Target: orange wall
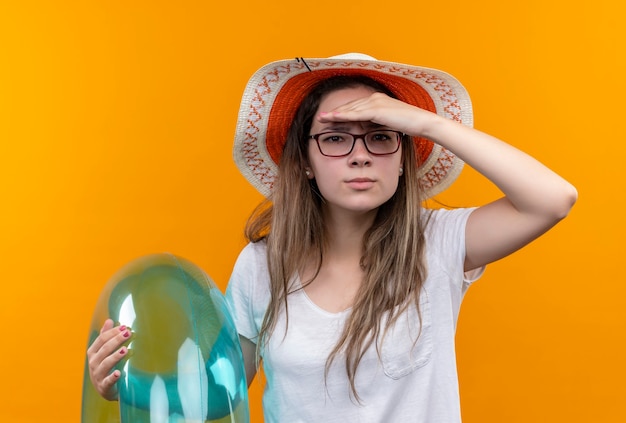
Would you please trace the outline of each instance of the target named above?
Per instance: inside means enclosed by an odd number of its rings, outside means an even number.
[[[440,68],[452,73],[466,85],[474,101],[476,126],[528,151],[572,181],[580,191],[580,201],[569,218],[549,234],[517,254],[491,266],[483,279],[470,290],[462,309],[457,339],[464,422],[626,422],[624,347],[626,290],[623,275],[625,186],[623,112],[625,61],[624,2],[616,0],[507,2],[492,0],[432,2],[400,1],[383,8],[380,1],[340,2],[323,0],[298,6],[292,1],[257,2],[245,0],[220,4],[204,1],[40,1],[0,2],[0,253],[2,268],[0,319],[5,327],[0,350],[0,421],[39,422],[78,422],[86,337],[94,304],[106,280],[127,261],[147,253],[169,251],[201,265],[223,289],[239,249],[243,246],[242,228],[248,213],[261,198],[238,173],[230,156],[239,98],[248,76],[267,61],[299,56],[320,57],[351,51],[365,52],[379,58]],[[456,185],[439,199],[455,205],[481,204],[497,196],[496,190],[467,168]],[[252,392],[254,422],[260,422],[258,385]]]

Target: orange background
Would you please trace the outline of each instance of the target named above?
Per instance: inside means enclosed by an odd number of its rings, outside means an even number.
[[[492,266],[465,298],[457,334],[462,406],[465,423],[506,422],[626,422],[624,349],[626,284],[623,278],[625,185],[624,96],[625,54],[624,3],[617,0],[572,3],[564,0],[512,2],[491,0],[432,2],[320,1],[298,5],[294,2],[122,1],[21,1],[0,2],[0,255],[2,267],[0,374],[0,421],[35,422],[79,421],[86,337],[96,299],[109,277],[126,262],[148,253],[168,251],[187,258],[205,269],[223,290],[243,241],[242,228],[249,212],[262,197],[237,173],[231,151],[240,95],[249,76],[266,62],[298,56],[318,58],[357,50],[384,59],[444,69],[462,80],[473,98],[476,127],[500,137],[540,159],[578,186],[581,198],[568,219],[526,249]],[[497,197],[497,191],[470,169],[465,169],[456,185],[438,198],[452,205],[478,205]],[[261,422],[259,385],[254,384],[251,395],[253,422]]]

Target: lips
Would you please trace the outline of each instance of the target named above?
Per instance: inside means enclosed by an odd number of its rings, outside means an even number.
[[[363,190],[368,189],[373,186],[375,181],[369,178],[365,178],[361,177],[362,178],[354,178],[346,181],[347,185],[356,190]]]
[[[350,183],[357,182],[355,183],[364,182],[373,182],[373,180],[369,178],[354,178],[346,182]]]

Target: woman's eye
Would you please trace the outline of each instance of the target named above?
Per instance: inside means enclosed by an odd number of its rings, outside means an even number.
[[[384,142],[388,141],[392,139],[390,135],[389,134],[384,132],[379,132],[381,133],[372,133],[370,136],[370,140],[376,142]]]
[[[333,143],[337,143],[345,141],[345,136],[341,134],[326,134],[322,139],[323,142]]]

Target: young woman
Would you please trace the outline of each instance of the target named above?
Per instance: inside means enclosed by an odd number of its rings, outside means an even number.
[[[226,294],[241,340],[248,382],[252,380],[261,361],[266,379],[264,406],[265,422],[460,422],[460,415],[454,344],[455,327],[461,300],[470,283],[479,277],[485,265],[511,253],[531,242],[567,215],[578,194],[570,184],[531,157],[497,139],[471,128],[471,106],[464,88],[450,75],[431,69],[377,61],[361,54],[326,59],[273,62],[256,72],[248,84],[243,97],[235,143],[235,159],[245,177],[268,198],[251,216],[246,232],[250,241],[237,260]],[[422,208],[423,201],[449,186],[465,161],[499,187],[504,197],[479,208],[430,210]],[[124,354],[116,354],[127,333],[113,327],[109,320],[88,353],[94,386],[104,396],[113,400],[119,372],[110,370]]]

